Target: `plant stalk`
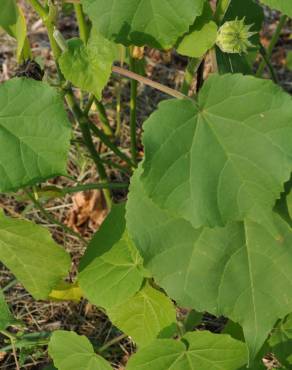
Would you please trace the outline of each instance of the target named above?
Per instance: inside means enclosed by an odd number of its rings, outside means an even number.
[[[85,144],[88,150],[89,151],[98,171],[101,182],[107,182],[107,177],[105,169],[103,164],[93,142],[91,135],[88,118],[85,116],[75,101],[74,96],[72,91],[68,91],[66,95],[66,99],[67,103],[75,118],[75,119],[79,125],[83,138]],[[109,189],[104,189],[104,193],[107,205],[110,209],[112,204],[111,195]]]
[[[188,62],[188,64],[185,71],[184,80],[182,86],[181,91],[184,95],[188,95],[194,76],[196,73],[201,63],[201,60],[203,59],[194,58],[190,58]]]
[[[81,4],[75,3],[74,6],[74,8],[78,25],[79,29],[80,38],[84,43],[85,44],[87,43],[89,36],[89,27],[84,14],[83,9]]]
[[[269,60],[271,58],[273,50],[277,43],[280,37],[282,29],[284,26],[288,18],[286,15],[282,15],[279,21],[276,29],[273,35],[269,45],[266,51],[265,56],[266,54],[266,59],[264,57],[260,64],[256,73],[256,77],[262,77],[266,64],[266,60]]]
[[[131,146],[131,150],[132,160],[136,166],[137,162],[137,99],[138,83],[135,79],[131,79],[131,83],[130,104],[130,128]],[[131,55],[130,58],[130,68],[131,72],[136,72],[136,63],[135,59]]]
[[[273,81],[273,82],[277,84],[278,83],[278,79],[276,73],[270,60],[267,55],[267,51],[266,50],[263,46],[264,45],[260,44],[260,48],[259,51],[264,61],[268,68]]]
[[[25,190],[25,192],[28,197],[33,203],[36,208],[42,213],[44,217],[50,221],[52,223],[59,226],[60,227],[66,232],[76,237],[82,241],[82,242],[86,243],[86,241],[81,235],[70,228],[64,224],[53,217],[42,205],[39,201],[35,199],[35,198],[29,191]]]

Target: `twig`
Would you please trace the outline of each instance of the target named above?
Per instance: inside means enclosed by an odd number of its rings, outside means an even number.
[[[117,74],[121,75],[128,78],[133,79],[141,83],[149,86],[175,98],[180,99],[191,99],[179,91],[178,91],[166,86],[159,83],[151,80],[148,78],[141,76],[138,74],[120,67],[112,66],[112,71]]]
[[[53,217],[42,205],[39,201],[34,198],[34,197],[29,191],[25,190],[24,190],[27,195],[29,198],[33,203],[38,210],[53,224],[57,225],[63,229],[63,230],[76,237],[85,243],[86,243],[86,240],[79,234],[64,224]]]

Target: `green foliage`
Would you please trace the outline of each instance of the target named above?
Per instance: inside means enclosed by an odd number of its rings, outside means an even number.
[[[214,46],[216,40],[217,34],[217,25],[213,20],[213,16],[212,11],[209,4],[205,2],[203,13],[200,17],[196,18],[195,22],[190,28],[187,34],[184,35],[178,42],[177,48],[177,52],[181,54],[186,56],[198,58],[203,56],[206,52]]]
[[[179,36],[187,32],[190,26],[194,22],[195,18],[201,14],[204,3],[204,0],[162,0],[158,1],[148,0],[81,0],[85,10],[96,27],[104,36],[113,41],[127,45],[133,44],[138,46],[147,45],[159,48],[167,49],[173,46],[177,40]]]
[[[71,131],[66,113],[60,95],[51,87],[45,83],[23,78],[16,78],[4,83],[0,87],[0,192],[14,190],[43,181],[53,176],[66,174],[66,165]]]
[[[4,294],[3,293],[1,289],[0,292],[0,331],[4,330],[14,321],[13,317],[5,300]]]
[[[53,360],[58,370],[78,370],[82,369],[91,370],[112,370],[112,368],[107,361],[100,356],[96,355],[92,346],[88,339],[84,336],[80,336],[73,332],[65,331],[55,331],[52,336],[49,345],[49,353]]]
[[[95,95],[97,99],[101,99],[102,90],[107,83],[111,73],[112,64],[115,59],[116,51],[116,46],[103,37],[93,29],[87,45],[86,45],[79,39],[73,39],[68,41],[68,50],[63,53],[59,60],[61,70],[67,80],[71,81],[76,86]]]
[[[13,219],[6,217],[2,211],[0,211],[0,261],[7,266],[35,299],[47,299],[51,291],[62,278],[67,276],[70,266],[70,259],[68,254],[59,246],[53,241],[48,231],[42,227],[31,222],[17,219]]]
[[[83,296],[98,307],[102,307],[110,320],[122,333],[99,349],[92,346],[88,339],[73,332],[57,331],[52,334],[48,350],[57,370],[110,370],[110,364],[100,355],[127,335],[137,344],[137,351],[125,366],[127,370],[220,370],[264,370],[262,357],[272,351],[285,368],[291,367],[292,313],[292,206],[291,183],[292,157],[292,99],[280,87],[270,81],[245,75],[253,75],[258,49],[274,80],[278,80],[269,59],[271,50],[265,51],[258,38],[264,18],[262,6],[253,0],[219,0],[213,10],[207,0],[83,0],[69,9],[75,10],[80,36],[66,42],[57,27],[58,10],[54,3],[30,0],[46,27],[56,65],[56,76],[43,77],[54,86],[26,78],[14,78],[0,85],[0,192],[15,192],[33,186],[34,198],[16,194],[16,200],[31,201],[52,222],[80,239],[84,238],[51,216],[45,204],[51,197],[46,196],[54,187],[39,184],[66,172],[69,149],[84,146],[96,165],[96,177],[111,212],[88,244],[80,263],[76,281],[64,281],[71,266],[70,256],[53,241],[47,230],[29,221],[9,218],[0,212],[0,260],[16,277],[35,299],[79,302]],[[102,102],[102,92],[109,80],[112,70],[122,76],[133,77],[178,99],[163,101],[144,124],[142,138],[145,154],[137,169],[131,167],[143,154],[137,140],[137,83],[131,82],[130,103],[125,102],[124,82],[112,80],[110,91],[117,91],[110,104],[116,104],[117,117],[108,117]],[[171,49],[167,55],[178,53],[189,57],[182,93],[145,78],[148,59],[144,47]],[[27,36],[25,17],[15,0],[1,0],[0,26],[19,42],[16,53],[19,62],[33,57]],[[19,333],[10,339],[20,352],[19,365],[25,365],[24,349],[47,344],[50,333]],[[127,204],[112,205],[111,189],[124,187],[128,184],[110,183],[115,166],[114,180],[129,178],[117,172],[133,173]],[[221,334],[195,330],[205,312],[229,319]],[[126,154],[129,148],[120,148],[119,136],[121,120],[130,122],[131,158]],[[0,290],[0,331],[15,323]],[[263,0],[261,2],[292,16],[290,0]],[[91,106],[96,96],[99,119],[111,129],[93,126]],[[287,17],[283,15],[270,45],[275,45]],[[81,128],[75,140],[70,141],[72,133],[68,117],[73,121]],[[204,63],[209,61],[215,73],[205,80]],[[75,190],[71,189],[56,189],[60,197]],[[120,67],[111,68],[115,61],[120,61]],[[122,160],[116,164],[112,152]],[[192,97],[193,85],[199,93]],[[262,64],[256,74],[261,77]],[[126,108],[121,116],[121,105]],[[78,183],[76,189],[85,189]]]
[[[195,368],[202,370],[218,369],[231,370],[236,370],[246,362],[246,349],[243,343],[235,340],[227,335],[218,335],[207,332],[199,332],[188,333],[179,341],[164,339],[157,340],[148,346],[142,349],[136,354],[132,356],[126,368],[128,370],[166,370],[170,369],[181,370],[191,370]]]
[[[289,16],[292,17],[292,4],[290,1],[284,0],[260,0],[263,4],[267,5],[270,7],[274,9],[276,9]]]
[[[292,350],[291,352],[292,344],[292,314],[290,314],[278,323],[272,332],[272,334],[268,341],[272,351],[276,356],[279,361],[280,361],[282,365],[287,366],[288,370],[292,363]]]
[[[224,225],[227,221],[250,219],[266,226],[276,238],[281,238],[272,220],[271,210],[283,187],[284,182],[289,179],[291,170],[292,142],[292,132],[291,127],[292,111],[291,98],[279,88],[270,82],[240,75],[226,75],[222,77],[214,75],[206,82],[196,102],[185,100],[179,101],[171,100],[162,103],[159,108],[145,123],[145,131],[143,140],[145,148],[145,160],[143,166],[142,182],[151,199],[163,208],[171,210],[192,223],[194,227]],[[281,121],[274,119],[280,115]]]
[[[145,267],[150,270],[156,280],[177,303],[182,306],[193,307],[200,312],[207,311],[217,315],[224,315],[241,324],[249,350],[249,356],[253,359],[265,340],[278,318],[283,317],[292,310],[292,303],[289,293],[292,281],[292,255],[291,248],[292,236],[289,226],[277,216],[274,216],[276,226],[282,235],[282,240],[278,241],[261,225],[247,220],[243,223],[230,223],[224,228],[207,229],[209,228],[194,229],[190,223],[168,211],[158,207],[145,193],[139,172],[133,178],[127,209],[128,228],[144,260]],[[143,225],[139,222],[143,214]]]
[[[108,221],[113,227],[109,227],[109,224],[99,232],[102,235],[95,238],[96,241],[95,248],[98,254],[79,274],[79,280],[81,288],[87,298],[96,305],[108,309],[120,304],[135,294],[140,288],[144,279],[142,264],[142,260],[136,248],[130,238],[126,230],[123,231],[120,240],[111,244],[107,241],[112,240],[111,236],[107,237],[107,231],[111,235],[113,229],[118,217],[124,218],[124,205],[115,207],[112,212]],[[91,249],[95,245],[91,244]]]
[[[171,337],[176,330],[176,313],[174,305],[169,298],[162,293],[153,288],[148,284],[137,293],[137,294],[121,304],[111,309],[107,312],[112,322],[120,329],[132,337],[139,347],[145,346],[151,343],[156,337]]]

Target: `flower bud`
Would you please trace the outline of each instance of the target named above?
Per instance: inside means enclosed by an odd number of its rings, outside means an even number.
[[[253,46],[249,40],[250,37],[257,33],[255,32],[250,32],[250,28],[254,25],[248,25],[244,24],[245,18],[239,21],[237,17],[234,21],[228,21],[223,24],[218,30],[216,44],[223,52],[228,53],[238,54],[247,53],[247,49]]]

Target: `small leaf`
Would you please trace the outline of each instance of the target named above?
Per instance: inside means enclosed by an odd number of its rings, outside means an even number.
[[[163,339],[157,340],[148,346],[139,350],[130,359],[125,370],[166,370],[170,369],[179,370],[191,370],[195,369],[202,370],[218,369],[231,370],[236,370],[247,362],[246,352],[246,346],[241,342],[234,340],[230,336],[221,334],[215,334],[205,331],[188,333],[183,337],[181,341],[177,341],[169,339]]]
[[[78,336],[75,332],[63,331],[55,331],[52,336],[49,345],[49,354],[52,358],[58,370],[79,370],[83,369],[90,370],[112,370],[112,368],[108,362],[100,356],[96,355],[92,346],[88,339],[84,336]]]
[[[289,365],[292,365],[292,314],[290,314],[277,324],[272,333],[268,341],[273,353],[275,354],[277,358],[281,363],[289,368]]]
[[[21,78],[16,78],[2,84],[0,88],[0,192],[16,190],[25,186],[35,184],[54,176],[66,174],[66,163],[70,143],[71,131],[62,100],[56,90],[43,82]]]
[[[194,23],[195,18],[201,14],[203,8],[204,0],[123,0],[82,0],[85,10],[96,28],[107,38],[115,42],[128,46],[132,44],[139,46],[148,45],[154,47],[166,49],[172,47],[180,36],[189,30],[190,25]]]
[[[292,168],[292,110],[291,97],[270,81],[239,75],[228,75],[223,76],[213,75],[205,82],[196,102],[188,100],[171,100],[161,103],[158,110],[145,122],[143,141],[145,148],[142,179],[145,189],[151,199],[161,207],[176,213],[192,223],[193,227],[223,225],[230,221],[248,218],[266,226],[276,238],[281,238],[273,223],[271,209],[282,191],[284,182],[289,179]]]
[[[212,11],[209,4],[205,3],[203,14],[195,20],[195,22],[190,28],[187,34],[184,35],[178,42],[177,49],[177,53],[191,57],[198,58],[204,55],[215,43],[217,35],[217,27],[216,23],[212,20],[213,16]]]
[[[270,8],[278,10],[287,15],[290,17],[292,17],[292,5],[291,1],[287,0],[260,0],[263,4],[269,6]]]
[[[139,347],[145,346],[149,344],[162,333],[163,337],[171,337],[176,329],[176,311],[174,305],[169,298],[149,285],[148,284],[135,295],[120,305],[116,306],[108,311],[107,314],[114,325],[133,338]]]
[[[70,257],[64,250],[53,241],[48,231],[42,227],[25,220],[13,219],[6,217],[2,211],[0,211],[0,261],[6,265],[35,299],[47,299],[49,294],[59,281],[67,275],[70,267]]]
[[[49,296],[49,299],[59,301],[71,301],[78,302],[82,299],[83,294],[80,287],[79,286],[78,282],[74,283],[61,282],[53,289]]]
[[[76,86],[95,95],[97,99],[101,99],[102,90],[106,85],[111,74],[111,69],[116,53],[116,46],[106,39],[93,29],[92,30],[87,46],[79,39],[73,39],[68,41],[68,50],[63,53],[59,59],[60,68],[66,79],[72,82]]]
[[[1,289],[0,290],[0,331],[2,331],[6,329],[9,325],[15,321],[11,313],[5,300],[4,294],[3,293]]]
[[[79,274],[79,280],[80,286],[85,296],[93,303],[98,306],[108,309],[120,304],[135,294],[141,288],[143,277],[142,260],[137,250],[125,229],[124,229],[121,235],[121,229],[117,226],[117,222],[125,227],[124,214],[125,213],[124,206],[119,206],[114,208],[112,216],[110,215],[107,223],[98,233],[90,244],[91,251],[85,258],[90,258],[91,262],[85,265],[87,266],[82,268]],[[97,253],[95,258],[91,258],[93,253]],[[115,229],[118,229],[117,239],[115,233]],[[121,220],[116,220],[118,215]]]

